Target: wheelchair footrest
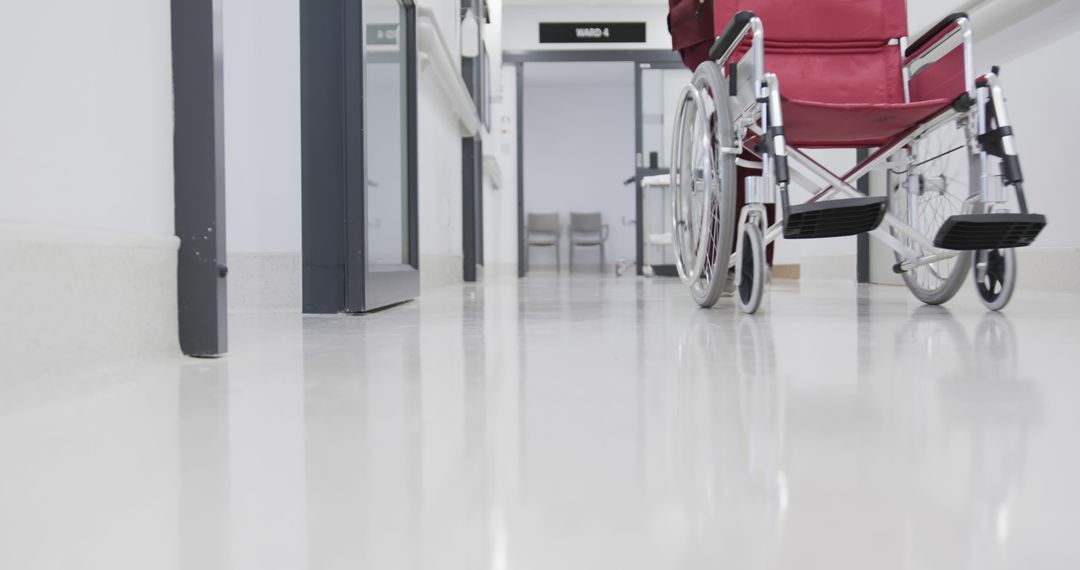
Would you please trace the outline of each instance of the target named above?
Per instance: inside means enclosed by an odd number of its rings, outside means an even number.
[[[1046,217],[1040,214],[993,213],[989,214],[974,214],[956,215],[949,217],[941,227],[934,240],[935,247],[954,250],[973,250],[1023,247],[1031,244],[1046,225]]]
[[[857,198],[829,200],[790,207],[784,226],[784,238],[789,239],[805,239],[847,236],[868,232],[876,229],[883,219],[887,206],[885,197],[863,197]]]

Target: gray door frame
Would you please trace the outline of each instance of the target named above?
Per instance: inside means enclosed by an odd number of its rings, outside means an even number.
[[[656,169],[649,168],[645,163],[645,158],[643,150],[644,140],[644,125],[642,109],[643,99],[642,77],[645,70],[654,69],[684,69],[685,65],[676,57],[676,61],[654,62],[638,62],[635,66],[635,141],[636,153],[635,176],[637,212],[636,235],[636,275],[644,275],[645,258],[644,227],[644,187],[642,183],[642,177],[664,174],[668,174],[671,170],[662,168]]]
[[[636,149],[640,152],[642,140],[642,132],[640,107],[641,101],[641,64],[648,64],[654,67],[682,67],[682,61],[676,53],[666,50],[544,50],[504,51],[503,63],[514,64],[517,72],[517,136],[518,210],[518,277],[525,277],[527,270],[525,259],[525,218],[524,189],[525,185],[524,170],[524,64],[532,62],[630,62],[635,64],[635,99]],[[642,225],[643,201],[642,186],[638,180],[636,191],[636,230],[637,274],[642,275],[644,250]]]
[[[182,351],[189,356],[214,357],[227,353],[227,309],[224,153],[224,126],[221,0],[171,0],[172,55],[175,119],[174,142],[174,169],[175,233],[181,239],[177,270],[179,338]]]
[[[516,112],[517,116],[516,125],[517,183],[517,232],[518,254],[518,277],[523,278],[527,274],[525,229],[524,191],[524,61],[513,62],[516,72]]]
[[[864,284],[870,284],[870,236],[867,232],[857,235],[856,274],[857,283]],[[857,190],[861,193],[868,196],[870,195],[870,175],[866,174],[857,181]],[[871,154],[871,150],[866,148],[857,148],[856,163],[860,163],[868,158]]]
[[[304,313],[362,313],[412,299],[419,295],[419,254],[417,200],[417,60],[415,38],[415,6],[412,0],[400,0],[408,12],[401,40],[406,50],[408,89],[406,93],[406,116],[409,128],[406,144],[406,222],[408,226],[408,264],[371,270],[368,258],[366,139],[364,120],[364,86],[365,54],[362,3],[354,0],[300,0],[301,53],[303,297]]]

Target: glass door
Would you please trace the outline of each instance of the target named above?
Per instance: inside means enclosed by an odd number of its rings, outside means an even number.
[[[364,268],[362,311],[369,311],[411,299],[419,295],[419,265],[417,225],[416,72],[415,8],[411,0],[363,0],[362,5],[364,63],[363,67],[365,168],[363,264]]]
[[[677,276],[671,244],[671,189],[666,186],[643,186],[642,181],[645,177],[670,174],[671,140],[678,96],[693,74],[679,63],[638,63],[637,68],[637,153],[636,157],[638,260],[639,273],[667,276]]]

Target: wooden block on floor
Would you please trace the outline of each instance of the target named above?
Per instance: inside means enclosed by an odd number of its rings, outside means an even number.
[[[800,279],[801,272],[799,264],[779,264],[772,267],[772,277],[775,279],[798,280]]]

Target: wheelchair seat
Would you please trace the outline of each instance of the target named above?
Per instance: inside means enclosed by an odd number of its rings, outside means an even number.
[[[841,104],[783,98],[786,133],[791,144],[805,148],[838,148],[882,146],[910,130],[951,104],[953,99],[937,99],[912,103]]]
[[[765,54],[767,70],[776,74],[781,86],[787,140],[792,145],[808,148],[843,148],[881,146],[900,136],[953,103],[965,91],[962,59],[951,57],[910,81],[909,96],[904,96],[903,59],[899,38],[908,36],[905,0],[820,0],[793,2],[786,0],[668,0],[671,8],[669,22],[675,46],[691,70],[708,58],[708,48],[737,11],[752,10],[761,20],[765,29]],[[749,47],[749,39],[741,45],[733,59],[738,60]]]

